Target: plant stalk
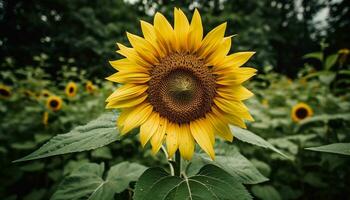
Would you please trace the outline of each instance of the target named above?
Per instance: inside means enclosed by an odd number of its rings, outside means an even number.
[[[176,176],[180,177],[181,173],[181,156],[179,151],[176,151],[175,155],[175,159],[174,168],[175,176]]]

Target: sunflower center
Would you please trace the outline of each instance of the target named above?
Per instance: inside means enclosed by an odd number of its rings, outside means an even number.
[[[296,115],[299,119],[303,119],[307,117],[308,111],[304,108],[300,108],[296,111]]]
[[[72,87],[69,88],[69,93],[73,93],[74,92],[74,88]]]
[[[151,71],[151,78],[149,82],[148,97],[150,102],[153,106],[155,111],[172,122],[181,124],[186,123],[205,116],[205,115],[211,108],[216,92],[215,78],[203,61],[195,56],[195,55],[183,53],[174,53],[161,59],[159,63],[155,65]]]
[[[56,100],[52,100],[50,101],[50,105],[52,108],[56,108],[58,105],[58,101]]]
[[[4,89],[0,89],[0,96],[9,97],[10,96],[10,92],[8,90]]]

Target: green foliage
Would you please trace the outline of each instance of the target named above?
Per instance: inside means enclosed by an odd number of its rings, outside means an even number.
[[[107,175],[105,179],[103,179],[105,171],[105,165],[103,164],[87,163],[81,166],[77,169],[72,172],[69,176],[65,177],[54,194],[51,199],[54,200],[65,200],[69,199],[74,200],[81,199],[102,200],[110,200],[114,199],[114,195],[121,192],[125,190],[129,187],[130,182],[136,181],[141,174],[146,170],[146,167],[136,163],[122,162],[110,168]]]
[[[350,143],[334,143],[336,144],[322,145],[324,146],[315,147],[305,148],[308,150],[323,152],[333,153],[338,154],[346,155],[350,155]]]
[[[86,125],[77,127],[68,133],[58,135],[53,138],[39,149],[31,154],[23,158],[16,160],[15,162],[25,161],[53,156],[57,155],[83,151],[95,149],[107,145],[119,139],[119,133],[115,126],[116,116],[112,113],[107,113],[92,121]]]
[[[262,147],[267,148],[274,151],[279,154],[288,159],[288,156],[287,156],[277,149],[272,145],[257,135],[247,130],[234,126],[230,126],[230,128],[234,136],[238,139],[244,142],[245,142]]]
[[[204,165],[211,164],[219,167],[224,170],[241,183],[246,184],[255,184],[267,181],[268,179],[261,174],[251,162],[239,153],[237,149],[231,148],[228,144],[223,147],[219,147],[218,151],[222,150],[225,153],[217,155],[214,161],[210,159],[207,155],[203,154],[196,154],[192,160],[187,167],[187,172],[189,175],[193,175],[197,173]]]
[[[145,171],[145,172],[140,178],[136,185],[134,200],[169,199],[175,200],[180,199],[196,199],[200,200],[219,199],[231,199],[240,200],[253,199],[248,192],[240,182],[219,167],[212,165],[205,165],[196,175],[182,178],[170,175],[161,168],[151,168]]]
[[[260,199],[265,200],[280,200],[282,199],[280,195],[276,189],[272,186],[267,185],[265,186],[261,186],[257,185],[252,187],[252,193]]]

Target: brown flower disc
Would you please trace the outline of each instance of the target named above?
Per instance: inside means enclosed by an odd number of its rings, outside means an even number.
[[[151,78],[149,82],[148,97],[149,101],[153,106],[155,111],[172,122],[180,124],[186,123],[205,116],[206,113],[211,110],[212,103],[216,93],[216,87],[215,78],[208,67],[205,65],[204,61],[191,54],[181,53],[174,53],[161,59],[159,63],[154,66],[151,71]]]

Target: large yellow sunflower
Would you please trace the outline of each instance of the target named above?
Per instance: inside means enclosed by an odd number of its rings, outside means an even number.
[[[291,111],[291,117],[294,122],[298,122],[302,120],[312,116],[313,115],[313,111],[311,107],[308,105],[304,103],[299,103],[294,106],[293,107]]]
[[[196,142],[213,160],[215,156],[213,147],[216,134],[231,142],[233,137],[228,124],[233,124],[245,128],[245,120],[253,120],[246,107],[241,101],[254,95],[240,84],[255,75],[256,70],[252,68],[240,68],[255,52],[241,52],[228,55],[231,47],[231,36],[225,37],[226,23],[221,24],[211,31],[203,38],[203,30],[201,18],[199,12],[195,10],[190,24],[183,12],[175,7],[174,14],[174,29],[161,13],[156,13],[153,25],[141,20],[142,37],[127,33],[132,48],[117,43],[120,50],[116,51],[126,58],[109,62],[118,72],[106,78],[111,81],[124,84],[107,98],[107,108],[121,109],[121,114],[117,123],[122,135],[137,127],[140,127],[140,139],[143,147],[149,140],[154,153],[158,152],[164,141],[170,158],[179,149],[182,157],[188,160],[192,157]]]
[[[65,92],[68,97],[72,97],[76,96],[77,90],[78,90],[77,86],[74,82],[70,82],[66,85]]]

